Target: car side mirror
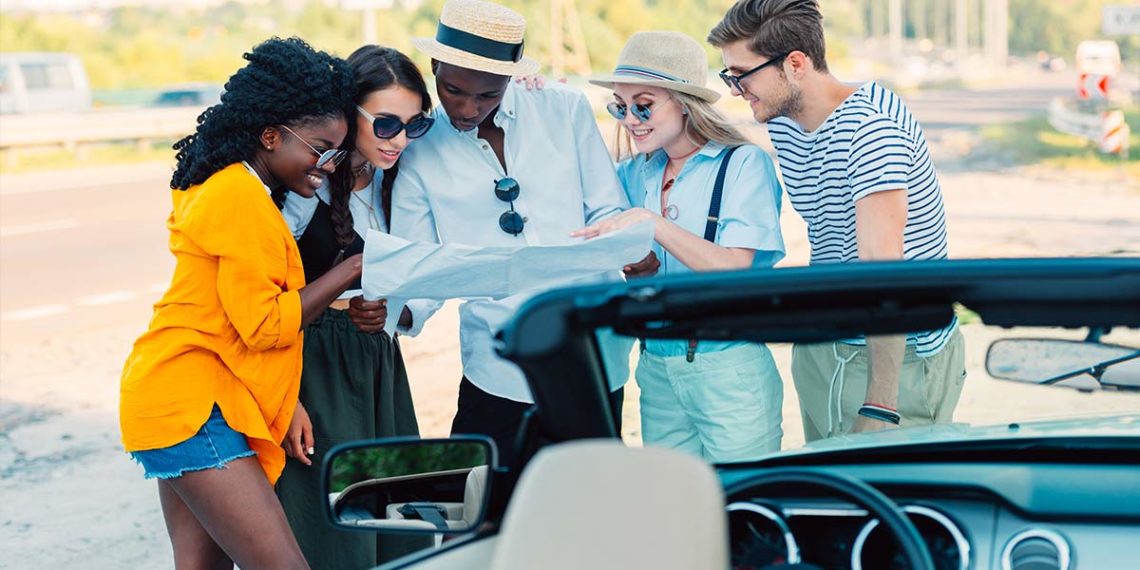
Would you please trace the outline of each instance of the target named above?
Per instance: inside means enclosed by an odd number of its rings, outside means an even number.
[[[496,460],[493,443],[489,439],[475,436],[463,436],[446,439],[397,438],[345,444],[332,449],[325,460],[323,488],[326,494],[328,518],[336,527],[384,533],[425,534],[453,534],[473,531],[481,525],[486,515],[491,479]]]
[[[986,356],[986,369],[988,374],[995,378],[1035,384],[1060,386],[1085,390],[1115,389],[1126,390],[1140,390],[1140,349],[1102,343],[1056,339],[1000,339],[991,344]]]

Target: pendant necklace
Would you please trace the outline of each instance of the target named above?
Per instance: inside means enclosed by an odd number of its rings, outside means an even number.
[[[367,201],[360,195],[364,192],[373,189],[371,184],[367,188],[356,191],[352,191],[351,195],[364,205],[367,210],[369,215],[369,219],[368,221],[370,229],[377,230],[381,229],[379,218],[371,201]]]
[[[697,153],[702,147],[698,146],[685,155],[675,158],[668,157],[663,176],[663,182],[661,192],[662,216],[670,220],[676,220],[679,215],[679,208],[673,204],[668,204],[668,193],[673,186],[679,176],[680,171],[685,166],[683,161],[676,174],[670,177],[669,172],[674,160],[686,161],[690,157]]]

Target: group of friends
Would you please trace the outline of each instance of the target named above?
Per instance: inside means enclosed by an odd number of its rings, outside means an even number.
[[[343,293],[360,288],[364,239],[372,229],[417,241],[489,246],[564,245],[648,221],[655,227],[653,248],[642,261],[618,268],[627,278],[701,271],[772,267],[786,255],[779,221],[782,190],[807,225],[812,264],[946,258],[947,240],[941,191],[922,130],[898,95],[873,82],[851,87],[829,73],[818,0],[739,0],[707,36],[726,64],[719,77],[769,130],[780,166],[749,140],[714,106],[721,94],[706,86],[707,54],[699,41],[676,32],[644,31],[629,38],[612,73],[590,81],[613,91],[607,110],[617,123],[612,157],[585,96],[567,86],[541,81],[538,63],[524,54],[525,19],[505,7],[480,0],[450,0],[442,10],[436,35],[413,43],[430,61],[439,105],[434,107],[424,77],[406,54],[370,44],[342,59],[314,49],[298,38],[268,40],[245,54],[246,64],[229,79],[221,102],[200,115],[196,132],[177,143],[168,242],[177,262],[172,282],[125,365],[121,390],[121,423],[125,448],[157,485],[178,568],[347,568],[372,566],[378,559],[375,536],[335,531],[324,520],[318,457],[340,442],[419,433],[398,335],[416,335],[441,303],[415,300],[402,307]],[[598,333],[618,419],[632,350],[640,350],[636,368],[643,442],[684,450],[714,462],[742,461],[780,450],[783,384],[769,348],[759,342],[634,339]],[[942,329],[895,336],[793,346],[792,368],[806,439],[951,420],[965,376],[962,336],[955,322]],[[508,463],[531,397],[521,370],[494,354],[492,339],[524,298],[466,300],[459,309],[463,370],[452,433],[489,435]],[[399,311],[397,336],[383,332],[389,310]]]

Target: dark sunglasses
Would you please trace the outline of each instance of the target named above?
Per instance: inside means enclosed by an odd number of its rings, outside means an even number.
[[[781,61],[788,56],[791,52],[786,52],[774,58],[739,75],[733,75],[729,73],[727,68],[719,72],[719,76],[722,80],[730,89],[734,89],[740,93],[746,92],[741,85],[741,81],[753,74],[758,72],[767,67]]]
[[[389,115],[374,116],[362,107],[357,106],[358,111],[364,116],[372,121],[373,134],[378,138],[385,139],[395,138],[403,129],[409,139],[416,139],[427,133],[434,124],[434,118],[422,115],[413,119],[406,124],[396,117]]]
[[[319,150],[295,132],[285,125],[279,125],[307,146],[318,158],[315,165],[318,169],[322,168],[331,161],[335,168],[341,163],[347,154],[347,151],[338,149],[329,149],[322,151]]]
[[[506,177],[496,181],[495,186],[495,194],[498,199],[510,203],[510,209],[502,214],[499,219],[499,226],[505,232],[512,235],[517,236],[521,233],[527,220],[514,210],[513,201],[517,199],[520,192],[520,188],[518,182],[512,178]]]
[[[607,111],[616,119],[620,121],[624,120],[628,112],[632,112],[633,116],[644,122],[650,119],[652,112],[651,105],[634,104],[630,106],[614,101],[606,105]]]

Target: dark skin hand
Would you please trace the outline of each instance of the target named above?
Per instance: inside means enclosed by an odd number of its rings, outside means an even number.
[[[350,318],[356,327],[362,332],[370,334],[382,331],[388,315],[386,298],[374,301],[367,301],[361,296],[357,296],[350,299],[348,312]],[[410,329],[412,322],[412,316],[406,305],[402,311],[398,326]]]
[[[651,251],[647,256],[640,261],[623,267],[623,272],[627,278],[649,277],[655,275],[658,271],[661,265],[655,253]]]
[[[320,277],[299,290],[302,308],[301,328],[303,328],[324,311],[327,306],[349,287],[361,275],[362,267],[362,254],[356,254],[344,260]]]

